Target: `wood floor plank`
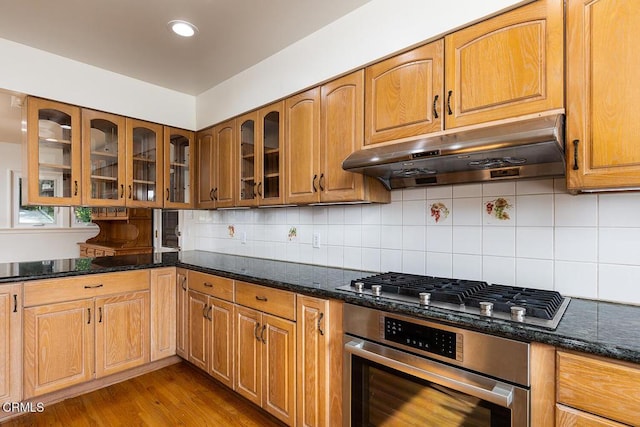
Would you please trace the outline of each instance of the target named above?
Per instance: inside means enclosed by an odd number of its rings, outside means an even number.
[[[3,427],[48,426],[72,427],[157,426],[199,426],[282,427],[283,424],[234,392],[185,362],[182,362],[126,381],[45,407],[44,413],[27,414],[3,423]]]

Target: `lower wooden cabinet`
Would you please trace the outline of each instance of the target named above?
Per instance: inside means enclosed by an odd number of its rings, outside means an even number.
[[[176,340],[177,336],[176,331],[177,320],[176,316],[177,306],[176,296],[177,292],[176,285],[176,269],[172,267],[151,270],[150,275],[150,289],[151,303],[150,307],[151,321],[150,360],[153,361],[172,356],[176,354]]]
[[[236,322],[236,391],[282,421],[289,425],[295,425],[295,372],[296,326],[294,322],[238,305],[235,312]]]
[[[22,388],[22,362],[21,357],[22,353],[21,349],[22,343],[22,284],[9,284],[0,286],[0,404],[6,402],[17,402],[21,400]]]
[[[188,359],[188,339],[189,335],[188,330],[189,313],[188,300],[188,285],[187,270],[177,268],[176,271],[176,354],[184,359]]]
[[[558,404],[556,407],[556,426],[569,427],[623,427],[627,424],[623,424],[590,414],[586,412],[580,411],[573,408]]]

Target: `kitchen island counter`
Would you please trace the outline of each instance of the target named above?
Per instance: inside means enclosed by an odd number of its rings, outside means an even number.
[[[0,264],[0,283],[23,282],[31,280],[46,279],[149,268],[177,266],[202,272],[319,297],[340,299],[345,302],[447,323],[477,331],[519,340],[540,342],[563,348],[640,364],[640,307],[629,305],[573,298],[555,331],[514,322],[432,308],[425,308],[416,304],[381,299],[375,300],[366,300],[353,293],[337,290],[339,286],[348,285],[351,280],[374,274],[369,272],[232,255],[202,251],[185,251],[180,253],[176,252],[109,257],[54,260],[5,264]]]

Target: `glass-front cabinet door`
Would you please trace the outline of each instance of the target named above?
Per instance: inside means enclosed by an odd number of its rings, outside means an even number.
[[[257,174],[258,178],[257,189],[260,205],[276,205],[284,203],[283,191],[284,185],[283,179],[284,173],[282,148],[284,144],[284,101],[263,108],[258,112],[259,132],[260,160],[258,163]]]
[[[125,117],[91,110],[82,109],[83,125],[83,203],[93,206],[116,206],[125,204],[126,153],[125,146]]]
[[[162,125],[126,118],[127,164],[126,177],[127,175],[126,206],[149,207],[162,207],[162,197],[163,179],[162,168],[163,150],[162,146],[163,127]]]
[[[81,133],[81,115],[78,107],[42,99],[29,97],[26,103],[27,136],[26,141],[26,163],[28,167],[23,174],[23,180],[27,191],[23,191],[23,203],[41,205],[79,205],[81,201],[81,153],[80,149]]]
[[[237,206],[250,206],[258,204],[257,193],[256,193],[259,179],[258,170],[258,149],[256,127],[257,112],[252,112],[238,118],[236,122],[239,127],[238,137],[239,141],[238,152],[240,153],[239,158],[239,183],[237,201]]]
[[[191,193],[193,186],[193,169],[191,163],[191,152],[193,148],[194,137],[194,133],[190,131],[168,127],[164,126],[164,185],[165,189],[163,197],[163,206],[175,208],[188,208],[192,207],[192,200]]]

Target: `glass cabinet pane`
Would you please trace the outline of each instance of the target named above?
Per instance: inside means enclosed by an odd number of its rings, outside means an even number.
[[[280,131],[280,113],[277,111],[273,111],[265,115],[263,122],[263,176],[262,180],[264,187],[261,192],[263,199],[277,198],[281,195],[279,186],[280,180]]]
[[[168,154],[169,169],[168,200],[173,203],[190,203],[190,139],[184,135],[172,133],[169,137]]]
[[[143,201],[154,202],[157,198],[157,191],[156,174],[158,166],[157,163],[158,158],[157,155],[158,151],[157,143],[158,139],[155,131],[144,127],[133,127],[132,138],[132,156],[133,174],[131,186],[132,193],[131,198],[136,201]]]
[[[118,147],[118,125],[108,120],[102,119],[91,119],[90,124],[90,161],[91,173],[90,177],[91,193],[91,199],[116,200],[119,198],[118,189],[118,151],[121,147]]]
[[[72,152],[73,148],[71,138],[72,121],[70,114],[54,109],[39,109],[38,114],[38,197],[71,197],[78,194],[77,181],[72,180]]]
[[[240,200],[251,200],[255,198],[255,186],[256,182],[255,177],[255,164],[256,146],[254,136],[254,130],[255,124],[253,120],[245,120],[241,126],[241,161],[240,165],[241,169],[240,180],[241,178],[240,189]]]

